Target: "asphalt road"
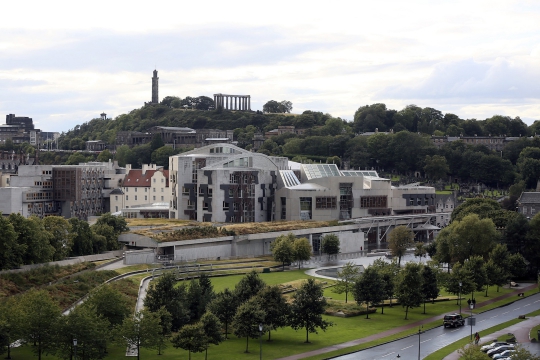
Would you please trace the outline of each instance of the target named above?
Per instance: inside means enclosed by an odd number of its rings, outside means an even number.
[[[341,360],[382,360],[396,359],[399,353],[401,359],[409,360],[412,359],[418,359],[419,347],[420,342],[420,354],[422,359],[432,353],[467,336],[470,336],[471,331],[471,327],[466,324],[465,326],[456,328],[445,328],[441,326],[424,332],[420,336],[416,335],[411,336],[389,343],[335,358]],[[482,336],[482,331],[486,329],[510,320],[515,319],[520,315],[524,315],[533,311],[540,309],[540,293],[517,301],[509,305],[479,314],[473,313],[476,320],[476,324],[472,330],[473,334],[478,331]],[[468,311],[465,308],[463,312]]]

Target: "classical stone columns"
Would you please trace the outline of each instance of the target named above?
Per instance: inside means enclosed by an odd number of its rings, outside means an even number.
[[[250,104],[250,95],[234,95],[218,94],[214,94],[214,103],[217,109],[220,105],[224,110],[251,111]]]

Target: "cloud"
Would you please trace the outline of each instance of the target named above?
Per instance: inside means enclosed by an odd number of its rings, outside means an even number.
[[[481,62],[470,59],[437,64],[432,73],[424,80],[417,84],[389,86],[376,95],[384,98],[405,99],[463,99],[463,102],[472,102],[480,100],[497,101],[504,101],[508,99],[540,99],[540,72],[537,65],[532,64],[526,60],[522,61],[517,60],[511,61],[500,58],[490,62]]]

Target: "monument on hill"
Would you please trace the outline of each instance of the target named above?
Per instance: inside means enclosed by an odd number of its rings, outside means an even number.
[[[152,84],[152,99],[151,103],[153,104],[157,104],[159,103],[158,88],[159,87],[158,82],[159,82],[158,71],[156,70],[153,71]]]

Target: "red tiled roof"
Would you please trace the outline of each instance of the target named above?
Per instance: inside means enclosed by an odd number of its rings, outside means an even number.
[[[151,179],[154,174],[159,170],[147,170],[143,176],[141,169],[131,169],[125,177],[122,186],[127,187],[151,187]],[[166,180],[166,187],[170,186],[169,185],[169,170],[163,170],[163,175]]]

